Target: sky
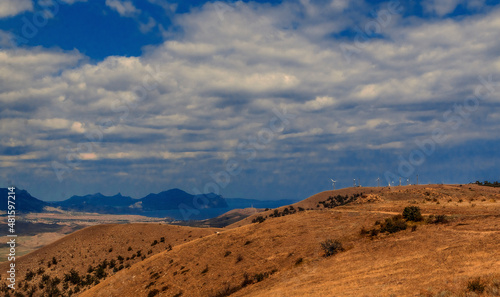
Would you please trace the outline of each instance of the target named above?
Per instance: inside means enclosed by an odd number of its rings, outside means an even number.
[[[100,192],[106,195],[122,194],[138,198],[172,188],[179,188],[193,194],[214,192],[225,197],[302,200],[318,192],[332,189],[332,178],[337,189],[355,185],[372,186],[393,184],[421,183],[463,183],[499,179],[500,77],[500,1],[473,0],[371,1],[358,0],[222,2],[151,0],[1,0],[0,5],[0,186],[17,186],[44,200],[63,200],[71,196]]]

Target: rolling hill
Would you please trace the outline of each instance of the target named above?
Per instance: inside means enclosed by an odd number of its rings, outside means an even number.
[[[500,245],[500,189],[471,185],[424,185],[386,188],[354,188],[322,192],[292,205],[254,214],[223,229],[209,229],[151,224],[107,225],[88,228],[74,233],[48,246],[18,259],[20,280],[29,272],[35,272],[31,279],[22,281],[22,292],[27,293],[35,287],[34,296],[53,288],[65,293],[78,291],[78,296],[280,296],[474,296],[498,296],[500,288],[500,259],[498,252]],[[418,222],[406,221],[399,216],[407,206],[419,207],[424,219]],[[72,268],[91,282],[83,281],[72,283],[69,275]],[[129,266],[115,269],[119,255],[129,257]],[[54,256],[58,264],[46,267]],[[99,278],[96,271],[105,272],[107,276]],[[1,263],[0,271],[5,271],[7,263]],[[110,259],[115,259],[114,268],[109,267]],[[331,251],[334,245],[333,255],[326,256],[326,251]],[[43,273],[37,273],[41,267],[45,269]],[[405,228],[394,228],[404,223]],[[133,245],[129,252],[127,245]],[[161,244],[161,236],[166,238]]]

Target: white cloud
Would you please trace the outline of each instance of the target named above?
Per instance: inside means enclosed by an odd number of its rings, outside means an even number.
[[[296,115],[283,133],[274,135],[272,141],[259,151],[254,164],[276,168],[294,159],[307,159],[311,166],[325,166],[327,153],[334,150],[341,158],[357,150],[405,149],[416,138],[430,136],[434,128],[447,128],[443,112],[473,93],[478,84],[477,76],[493,74],[495,82],[500,76],[500,68],[496,49],[500,47],[500,13],[498,9],[481,16],[470,16],[455,20],[436,20],[410,19],[406,24],[393,23],[386,39],[371,40],[349,65],[344,59],[337,40],[309,38],[309,27],[320,27],[324,21],[330,28],[343,28],[342,24],[327,19],[320,8],[310,7],[308,13],[319,21],[307,20],[298,28],[289,24],[297,21],[295,7],[288,3],[272,7],[251,2],[232,6],[221,20],[210,4],[172,19],[184,34],[174,35],[161,45],[148,48],[142,57],[110,57],[100,62],[89,62],[80,53],[38,49],[0,52],[0,98],[5,108],[0,121],[0,134],[9,136],[0,140],[3,145],[25,146],[37,152],[44,151],[44,159],[64,162],[69,148],[75,150],[81,142],[89,141],[85,133],[98,130],[101,121],[109,121],[109,128],[102,128],[102,140],[92,145],[93,151],[80,153],[81,159],[90,162],[106,159],[110,161],[102,170],[117,172],[131,166],[128,172],[132,178],[152,177],[142,169],[164,173],[165,168],[187,168],[183,177],[172,173],[173,178],[193,178],[197,168],[214,168],[229,156],[238,156],[238,143],[259,135],[274,116],[273,108],[287,108],[288,112]],[[486,116],[500,96],[487,94],[473,116],[488,118],[487,128],[471,116],[459,133],[450,133],[449,138],[459,142],[486,138],[499,128],[498,115]],[[32,158],[28,149],[25,158]]]
[[[9,17],[14,16],[25,11],[32,11],[33,9],[33,1],[31,0],[4,0],[0,1],[0,18]]]
[[[461,0],[425,0],[422,4],[424,8],[427,12],[434,13],[435,13],[439,16],[442,16],[450,13],[454,11],[457,5],[461,3],[463,1]]]
[[[120,14],[120,16],[129,17],[134,16],[140,13],[140,10],[135,7],[131,1],[111,0],[106,0],[106,5]]]

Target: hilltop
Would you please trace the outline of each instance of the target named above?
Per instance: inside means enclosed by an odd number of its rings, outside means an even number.
[[[18,259],[20,276],[44,266],[44,272],[23,283],[26,287],[38,286],[35,295],[44,290],[39,288],[45,277],[45,286],[57,277],[61,280],[56,286],[61,292],[65,283],[73,292],[76,286],[69,282],[64,282],[64,276],[72,268],[95,279],[95,269],[103,266],[107,276],[89,284],[80,282],[78,286],[79,296],[333,296],[464,296],[469,291],[483,289],[482,296],[498,296],[500,281],[498,251],[500,247],[500,188],[486,187],[478,185],[422,185],[385,188],[352,188],[319,193],[295,204],[257,213],[221,229],[207,229],[153,224],[97,226],[78,231],[46,247]],[[404,220],[399,216],[407,206],[419,207],[424,220],[416,222],[404,222],[406,229],[384,232],[390,220],[396,226]],[[130,257],[132,253],[136,255],[130,265],[116,270],[102,264],[105,259],[118,261],[118,255]],[[342,247],[337,254],[327,257],[322,246],[329,239],[338,240]],[[51,256],[56,258],[58,264],[46,267]],[[90,265],[94,270],[90,274],[84,270]],[[129,252],[126,247],[133,242],[134,246]],[[5,263],[0,266],[1,271],[5,271]],[[166,249],[166,241],[172,246]],[[159,243],[163,235],[165,242]]]

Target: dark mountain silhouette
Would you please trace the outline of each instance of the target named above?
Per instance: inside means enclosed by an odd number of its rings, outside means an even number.
[[[141,199],[142,206],[143,210],[168,210],[177,209],[180,207],[185,207],[197,209],[212,208],[226,208],[228,206],[223,197],[219,195],[212,194],[193,195],[185,192],[179,189],[172,189],[170,190],[161,192],[157,194],[152,193]]]
[[[130,206],[139,201],[127,196],[123,196],[119,193],[113,196],[106,196],[100,193],[99,193],[82,196],[73,196],[66,200],[58,202],[54,202],[53,205],[61,207],[62,209],[76,211],[87,212],[110,213],[128,213],[133,211],[130,208]]]
[[[44,207],[49,205],[49,203],[43,201],[36,198],[32,196],[25,190],[15,189],[15,208],[16,212],[42,212]],[[0,202],[1,200],[0,210],[6,211],[8,208],[8,202],[7,202],[9,190],[6,188],[0,188]]]
[[[207,194],[193,195],[177,188],[157,193],[151,193],[141,199],[136,199],[128,196],[124,196],[119,193],[113,196],[107,196],[100,193],[91,194],[83,196],[73,196],[63,201],[53,202],[46,202],[33,197],[26,190],[16,190],[16,208],[18,211],[31,212],[43,212],[45,206],[50,206],[60,208],[67,211],[88,212],[107,214],[133,214],[157,217],[169,217],[174,219],[187,220],[197,220],[211,218],[218,216],[233,209],[242,209],[251,207],[260,208],[273,208],[294,203],[292,200],[259,200],[253,199],[231,198],[226,199],[219,195],[211,193]],[[7,209],[7,197],[8,189],[2,188],[0,194],[4,202],[0,208],[2,211]]]

